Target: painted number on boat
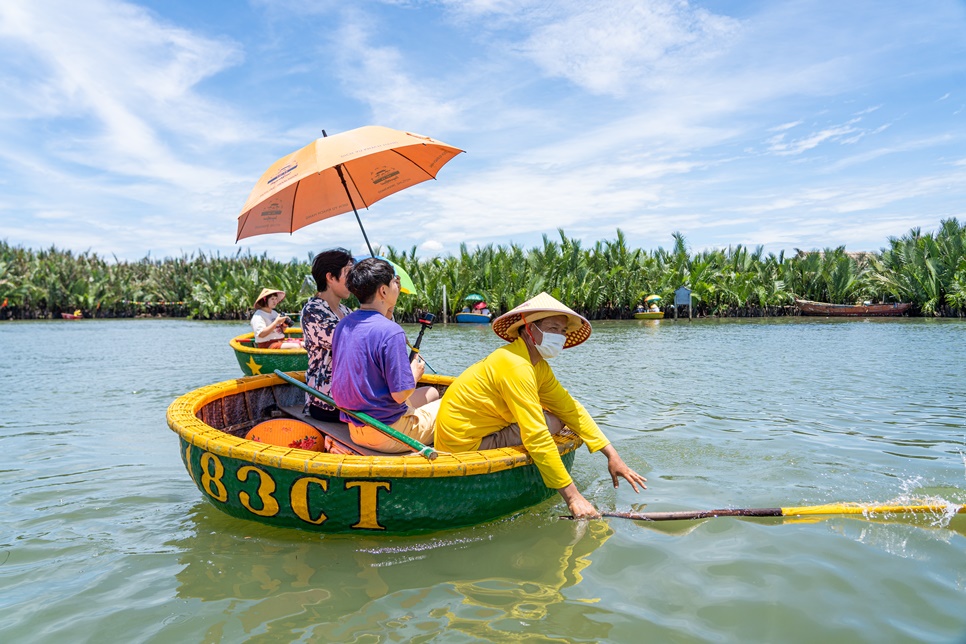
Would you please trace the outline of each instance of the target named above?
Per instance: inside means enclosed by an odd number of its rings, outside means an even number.
[[[244,465],[235,472],[233,477],[226,477],[226,468],[218,456],[210,452],[203,451],[198,462],[199,472],[195,472],[192,463],[192,445],[185,447],[185,461],[189,474],[203,492],[219,503],[232,503],[231,496],[235,496],[239,505],[249,512],[260,517],[274,517],[283,511],[278,499],[283,498],[289,502],[292,513],[304,522],[315,525],[321,525],[329,518],[321,507],[313,507],[312,498],[319,498],[318,491],[329,497],[332,493],[329,479],[310,476],[299,477],[292,482],[286,494],[278,489],[278,484],[270,473],[254,465]],[[343,492],[355,491],[359,520],[350,528],[368,530],[386,530],[379,522],[379,502],[383,491],[387,494],[391,493],[391,480],[344,480]],[[256,485],[254,494],[236,487],[235,480],[251,490],[252,483]]]

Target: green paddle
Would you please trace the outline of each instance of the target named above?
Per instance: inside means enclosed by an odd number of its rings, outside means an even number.
[[[273,372],[282,379],[361,422],[394,439],[399,441],[412,448],[418,453],[429,460],[435,460],[439,454],[434,449],[398,431],[365,413],[345,409],[338,406],[332,398],[277,369]]]

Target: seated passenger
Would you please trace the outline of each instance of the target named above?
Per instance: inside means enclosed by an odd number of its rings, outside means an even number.
[[[284,329],[292,324],[291,318],[279,314],[274,308],[285,298],[285,292],[275,289],[263,288],[253,305],[255,310],[250,322],[254,333],[254,342],[256,347],[262,349],[297,349],[302,347],[302,339],[287,339],[284,333]]]
[[[346,283],[347,275],[353,264],[353,258],[346,249],[337,248],[319,253],[313,260],[312,274],[317,286],[317,293],[306,302],[301,313],[301,327],[303,331],[304,345],[308,355],[308,368],[305,373],[306,384],[330,396],[332,373],[332,337],[337,324],[351,311],[341,302],[350,296]],[[310,394],[306,394],[305,413],[316,419],[331,422],[341,422],[339,411]]]
[[[342,408],[366,413],[400,432],[428,445],[433,444],[433,427],[439,403],[439,392],[433,387],[415,388],[425,369],[425,364],[419,355],[411,364],[408,358],[407,340],[404,330],[389,318],[400,294],[400,280],[389,263],[378,258],[368,258],[354,265],[348,274],[346,281],[347,289],[359,298],[360,308],[346,316],[336,327],[332,340],[332,399]],[[370,427],[358,424],[357,420],[343,413],[341,419],[349,424],[350,436],[358,445],[382,452],[399,453],[413,451],[410,447]]]
[[[510,342],[460,374],[442,397],[436,423],[436,449],[453,453],[521,445],[527,450],[540,471],[544,484],[560,493],[574,517],[597,517],[599,513],[578,491],[564,465],[552,436],[567,427],[583,439],[591,452],[603,451],[608,460],[608,469],[616,489],[619,477],[625,478],[636,491],[647,480],[628,467],[588,413],[558,382],[546,360],[557,356],[562,349],[580,344],[590,336],[591,328],[588,321],[546,293],[542,293],[494,320],[492,329],[502,338]]]

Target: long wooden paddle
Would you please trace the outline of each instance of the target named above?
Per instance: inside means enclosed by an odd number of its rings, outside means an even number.
[[[345,409],[338,406],[332,398],[277,369],[273,372],[280,378],[361,422],[392,438],[405,444],[429,460],[435,460],[439,454],[434,449],[398,431],[365,413]]]
[[[966,505],[946,504],[896,505],[864,505],[852,503],[841,503],[811,506],[764,508],[737,508],[696,511],[644,512],[602,512],[600,516],[646,521],[693,520],[729,516],[758,517],[785,517],[819,515],[856,515],[922,513],[945,515],[951,513],[966,513]],[[562,518],[573,518],[570,514]]]

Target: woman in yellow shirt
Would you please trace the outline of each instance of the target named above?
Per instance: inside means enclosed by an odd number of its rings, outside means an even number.
[[[589,337],[592,328],[587,320],[546,293],[542,293],[495,320],[493,326],[495,332],[510,343],[464,371],[445,392],[437,415],[435,445],[440,451],[461,452],[523,444],[536,464],[546,485],[559,491],[574,517],[596,517],[600,514],[578,491],[564,465],[551,435],[560,432],[565,426],[583,439],[591,452],[602,451],[608,459],[608,468],[616,488],[619,476],[625,478],[637,492],[646,480],[627,466],[582,405],[559,384],[546,360],[558,355],[561,350],[578,345]]]

